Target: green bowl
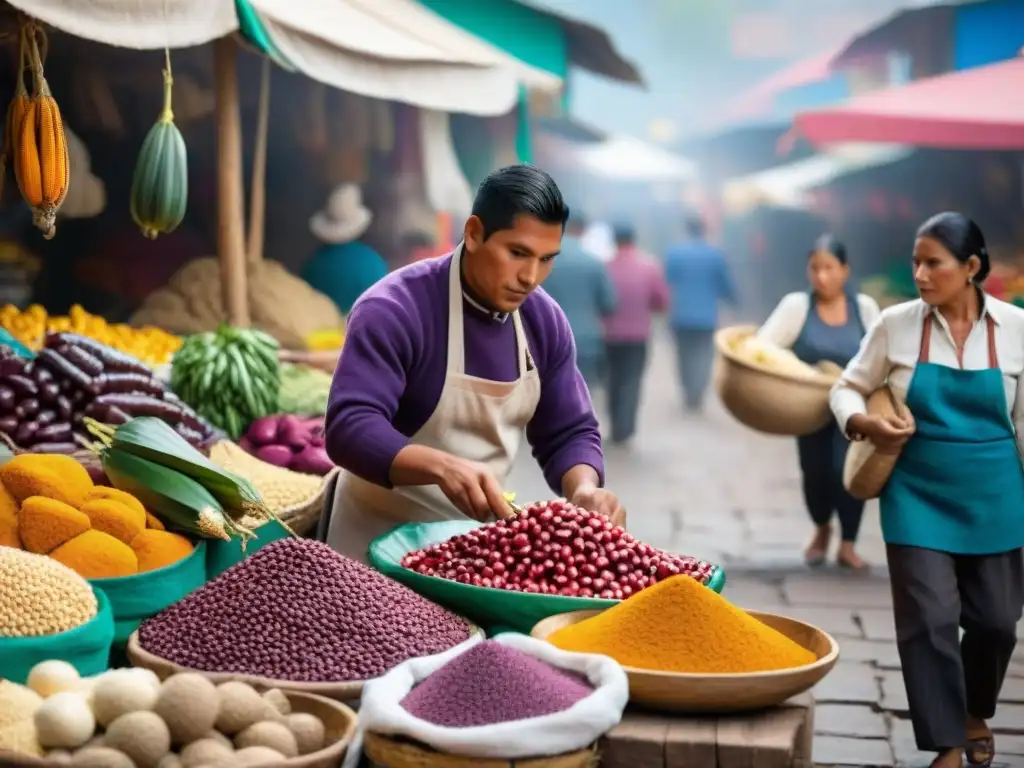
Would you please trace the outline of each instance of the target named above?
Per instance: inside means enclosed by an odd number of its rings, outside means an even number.
[[[93,589],[98,601],[97,615],[83,625],[59,634],[34,637],[0,638],[0,678],[5,678],[20,684],[26,684],[29,673],[35,665],[43,661],[54,659],[69,662],[84,677],[99,674],[107,669],[115,632],[113,612],[107,595],[93,584]]]
[[[617,604],[618,600],[533,594],[469,585],[437,577],[423,575],[402,567],[401,562],[405,555],[478,528],[481,524],[471,521],[448,521],[431,523],[411,523],[403,525],[373,541],[369,549],[369,561],[378,571],[408,586],[418,593],[477,623],[492,635],[499,629],[528,634],[537,623],[550,616],[581,610],[603,610]],[[707,587],[720,594],[726,584],[725,570],[716,564]]]

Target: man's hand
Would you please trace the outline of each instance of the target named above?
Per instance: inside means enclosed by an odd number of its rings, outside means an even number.
[[[494,518],[509,518],[515,514],[509,503],[505,498],[501,486],[493,474],[485,465],[451,456],[445,463],[437,485],[458,510],[471,519],[486,522]]]
[[[626,512],[615,494],[605,489],[594,486],[583,486],[578,488],[568,500],[574,505],[609,518],[613,524],[625,527],[626,521]]]

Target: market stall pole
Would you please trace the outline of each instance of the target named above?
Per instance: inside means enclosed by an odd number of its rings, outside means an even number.
[[[808,692],[769,710],[742,715],[692,717],[688,718],[628,711],[620,724],[606,735],[600,744],[601,768],[813,768],[812,752],[814,709],[813,696]]]
[[[218,164],[218,248],[225,305],[229,323],[235,327],[248,327],[250,323],[247,283],[247,261],[244,229],[243,168],[240,111],[237,72],[237,46],[232,35],[218,39],[214,44]]]

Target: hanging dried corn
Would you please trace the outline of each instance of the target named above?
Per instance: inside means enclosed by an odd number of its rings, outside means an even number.
[[[173,79],[169,49],[165,49],[164,90],[164,106],[159,118],[145,138],[139,154],[134,172],[130,198],[131,215],[146,237],[154,239],[160,234],[166,234],[175,230],[183,219],[187,208],[188,180],[187,150],[181,133],[175,124],[172,105]]]
[[[16,77],[15,93],[9,104],[5,118],[4,133],[4,142],[0,164],[0,197],[2,197],[3,188],[6,177],[6,169],[9,162],[13,163],[13,159],[18,157],[19,137],[21,126],[28,111],[30,102],[29,93],[24,80],[25,72],[28,67],[27,42],[27,24],[21,28],[19,35],[19,64]]]
[[[34,225],[42,231],[46,239],[51,239],[55,233],[56,215],[67,193],[70,177],[68,149],[61,114],[44,75],[43,64],[46,55],[41,53],[39,40],[43,40],[43,52],[46,44],[45,32],[38,24],[30,23],[28,27],[27,40],[29,63],[32,71],[33,87],[28,109],[21,124],[15,163],[16,176],[21,194],[32,210]]]

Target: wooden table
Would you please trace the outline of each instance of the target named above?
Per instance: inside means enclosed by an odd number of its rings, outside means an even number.
[[[620,725],[607,734],[601,743],[601,768],[813,768],[812,752],[814,703],[811,695],[806,693],[770,710],[750,714],[701,718],[645,713],[629,710]]]

